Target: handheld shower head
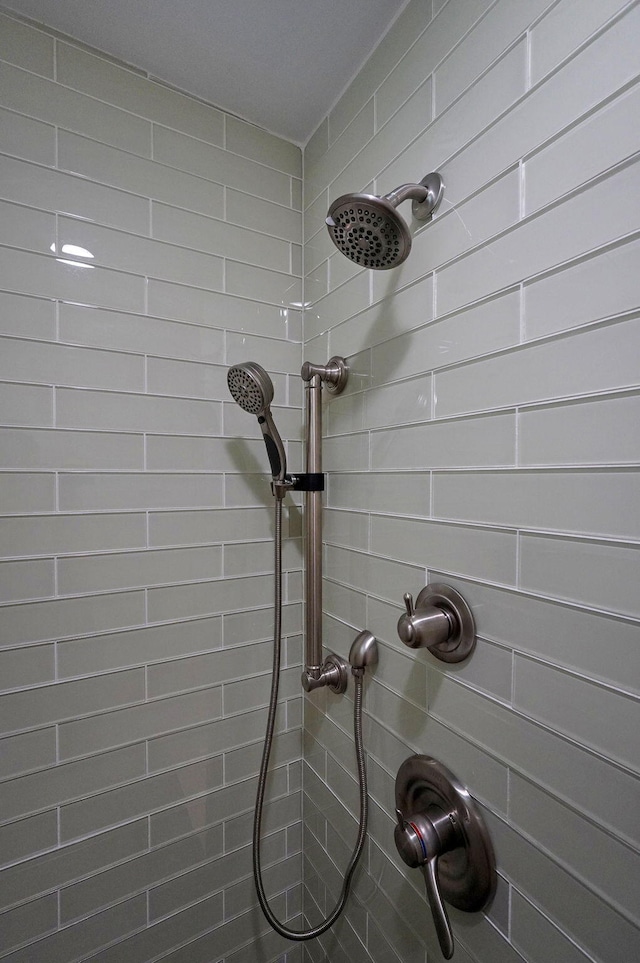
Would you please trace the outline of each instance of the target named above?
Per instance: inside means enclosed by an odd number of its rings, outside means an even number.
[[[412,209],[414,217],[420,220],[429,220],[445,191],[440,174],[430,173],[418,184],[405,184],[384,196],[354,193],[341,196],[330,207],[326,221],[331,239],[341,253],[356,263],[371,269],[388,270],[401,264],[407,257],[411,249],[411,236],[407,224],[395,208],[406,199],[413,199]]]
[[[257,416],[262,432],[271,468],[273,481],[282,484],[287,474],[286,457],[281,437],[273,421],[270,405],[274,395],[273,383],[267,372],[258,364],[254,362],[247,363],[232,366],[227,373],[227,383],[232,396],[242,409]]]
[[[228,370],[227,381],[230,392],[234,400],[248,413],[257,415],[270,405],[274,395],[273,384],[268,374],[261,366],[254,362],[247,362],[243,364],[233,366]]]

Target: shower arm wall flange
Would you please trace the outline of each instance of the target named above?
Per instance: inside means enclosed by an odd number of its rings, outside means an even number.
[[[434,211],[438,206],[444,193],[444,184],[441,175],[436,172],[431,172],[421,180],[420,185],[426,189],[426,196],[422,199],[415,197],[412,204],[412,214],[415,219],[420,220],[430,220]]]

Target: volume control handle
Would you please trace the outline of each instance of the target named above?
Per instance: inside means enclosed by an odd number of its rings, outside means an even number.
[[[443,903],[437,881],[436,867],[437,863],[437,857],[432,857],[422,867],[426,890],[427,898],[432,914],[436,931],[443,957],[447,960],[452,959],[454,952],[454,946],[453,937],[447,913]]]
[[[440,810],[432,810],[433,818],[425,813],[412,814],[406,819],[398,808],[396,811],[397,825],[394,833],[396,846],[404,862],[411,867],[421,869],[425,880],[426,892],[441,950],[445,959],[451,959],[454,951],[453,937],[447,913],[439,890],[437,874],[437,861],[439,856],[456,847],[459,843],[451,815]]]
[[[475,624],[471,610],[459,592],[446,584],[429,584],[421,590],[414,605],[412,594],[407,592],[403,596],[405,610],[398,622],[397,629],[399,637],[403,643],[412,648],[427,648],[435,656],[445,662],[459,662],[468,657],[475,646]]]

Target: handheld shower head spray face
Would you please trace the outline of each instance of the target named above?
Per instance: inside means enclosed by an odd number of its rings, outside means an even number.
[[[273,384],[268,374],[261,366],[254,362],[247,362],[243,364],[233,366],[228,370],[227,381],[230,392],[234,400],[248,413],[257,415],[270,405],[274,394]]]
[[[271,468],[273,482],[284,483],[287,472],[286,457],[281,437],[273,421],[270,406],[274,393],[273,384],[267,372],[255,362],[246,363],[232,366],[227,373],[227,382],[232,397],[246,412],[256,415],[263,435]]]
[[[406,199],[413,199],[413,214],[417,219],[428,220],[440,200],[444,190],[440,176],[432,172],[423,179],[420,184],[404,184],[383,197],[366,194],[347,194],[337,199],[330,207],[326,221],[331,239],[341,253],[363,267],[379,270],[388,270],[401,264],[407,257],[411,249],[411,236],[407,224],[395,208]]]

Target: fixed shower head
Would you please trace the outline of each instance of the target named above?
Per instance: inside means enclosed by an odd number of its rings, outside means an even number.
[[[341,253],[361,266],[378,270],[388,270],[401,264],[407,257],[411,249],[411,236],[407,224],[395,208],[406,199],[413,199],[412,209],[414,217],[420,220],[430,219],[444,192],[442,180],[439,174],[432,173],[425,176],[419,184],[405,184],[386,195],[380,196],[359,193],[343,195],[331,204],[326,221],[331,239]]]
[[[232,366],[227,372],[227,383],[232,396],[242,409],[251,414],[256,415],[263,435],[274,482],[283,484],[287,473],[286,458],[281,437],[273,421],[270,405],[274,395],[273,384],[269,375],[260,365],[254,362],[247,362],[242,364]]]

